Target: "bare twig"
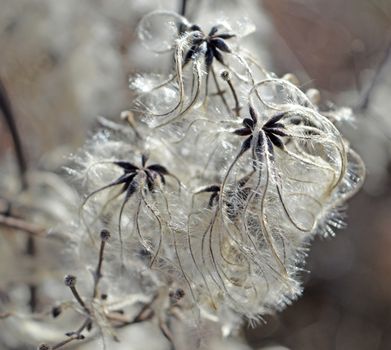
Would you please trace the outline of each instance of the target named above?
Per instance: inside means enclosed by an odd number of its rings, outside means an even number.
[[[53,350],[58,349],[62,347],[75,340],[83,340],[86,338],[85,337],[82,333],[85,329],[89,327],[91,323],[91,321],[88,317],[83,323],[76,331],[70,332],[67,333],[68,338],[52,346],[50,346],[46,344],[41,344],[38,346],[38,350]]]
[[[12,314],[11,312],[2,312],[4,313],[0,313],[0,319],[4,319],[9,317],[13,315]]]
[[[380,77],[384,67],[386,64],[390,56],[391,52],[391,42],[390,42],[381,61],[379,63],[376,69],[373,79],[372,79],[368,88],[355,109],[357,111],[361,112],[365,112],[368,108],[370,104],[373,93],[375,89],[379,82]]]
[[[101,237],[101,242],[99,254],[99,258],[96,270],[94,276],[94,283],[93,298],[99,297],[98,296],[98,286],[99,282],[102,277],[102,271],[101,273],[104,256],[104,251],[106,242],[109,240],[110,236],[110,232],[104,229],[105,230],[102,230],[100,235]]]
[[[17,160],[18,165],[21,184],[22,189],[27,189],[28,185],[26,177],[27,165],[20,136],[17,128],[15,118],[8,95],[5,88],[0,78],[0,109],[2,113],[11,135],[14,146],[15,153]]]
[[[160,320],[159,325],[159,327],[162,333],[169,342],[170,344],[170,348],[171,350],[175,350],[174,340],[173,339],[173,335],[171,331],[167,322],[162,322],[164,321]]]
[[[42,237],[46,235],[46,229],[43,228],[33,223],[28,222],[22,219],[14,217],[1,214],[0,215],[0,226],[4,226],[10,228],[20,230],[25,232],[35,237]]]
[[[72,275],[66,275],[64,279],[65,285],[70,288],[74,298],[86,313],[84,323],[75,331],[65,333],[68,338],[52,346],[45,344],[38,345],[38,350],[51,350],[58,349],[66,345],[75,340],[82,340],[86,338],[82,333],[85,329],[90,330],[94,322],[93,315],[93,311],[83,299],[76,288],[77,278]],[[106,319],[110,324],[111,327],[120,328],[130,325],[147,321],[156,316],[152,306],[160,295],[157,292],[147,303],[143,304],[140,310],[134,316],[125,315],[122,310],[118,311],[113,311],[103,308],[103,312]],[[99,282],[103,276],[102,271],[105,246],[110,237],[110,232],[104,229],[100,233],[101,242],[98,261],[96,269],[94,273],[94,281],[92,299],[98,298],[104,302],[106,298],[99,293]],[[165,321],[159,318],[159,326],[162,333],[169,341],[171,345],[171,349],[175,349],[174,344],[169,326]],[[169,310],[177,306],[177,301],[183,297],[184,293],[182,289],[178,289],[168,295],[170,302]],[[53,317],[57,317],[61,314],[63,305],[52,308],[51,313]],[[118,340],[114,335],[114,340]],[[8,315],[3,316],[8,318]]]
[[[21,185],[22,190],[26,190],[28,188],[28,184],[26,175],[27,171],[27,164],[19,132],[18,131],[14,114],[11,103],[4,85],[0,78],[0,109],[2,112],[12,138],[13,143],[18,166]],[[30,294],[30,298],[29,305],[33,313],[35,311],[37,303],[37,286],[33,284],[29,284]],[[36,256],[36,248],[34,238],[33,236],[28,236],[26,244],[26,254],[32,256]],[[28,230],[24,231],[28,233],[33,233]]]
[[[232,93],[235,103],[234,111],[236,116],[239,117],[241,108],[237,94],[232,82],[230,75],[228,71],[223,71],[221,74],[222,79],[226,81]]]
[[[76,285],[77,279],[75,276],[71,275],[66,275],[64,279],[64,282],[67,287],[69,287],[73,295],[79,304],[84,310],[89,316],[91,312],[90,311],[81,297],[76,288]]]
[[[187,4],[187,0],[181,0],[179,14],[183,16],[186,16],[186,10]]]
[[[212,76],[216,86],[217,91],[214,95],[220,96],[221,99],[223,104],[229,113],[231,113],[231,111],[227,101],[224,95],[226,91],[221,89],[221,88],[216,75],[215,71],[212,66],[211,68]]]

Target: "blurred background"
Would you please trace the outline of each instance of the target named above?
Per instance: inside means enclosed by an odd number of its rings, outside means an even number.
[[[265,318],[265,323],[256,328],[246,328],[243,333],[254,349],[331,350],[364,350],[391,349],[391,183],[390,179],[391,141],[391,0],[264,0],[255,5],[256,12],[249,10],[258,29],[252,43],[269,69],[281,76],[288,72],[295,73],[304,89],[315,87],[321,91],[322,101],[325,105],[331,101],[353,108],[358,120],[344,131],[367,165],[367,179],[363,190],[350,202],[346,229],[339,231],[335,238],[314,241],[309,254],[306,270],[303,274],[305,289],[302,297],[281,313]],[[149,58],[140,54],[135,29],[140,17],[164,1],[118,0],[55,1],[51,0],[0,0],[0,77],[11,100],[30,167],[55,170],[64,162],[64,157],[78,148],[88,136],[97,116],[115,118],[129,106],[128,76],[139,71],[152,70]],[[0,118],[0,154],[2,167],[13,159],[12,144],[6,125]],[[223,11],[228,2],[211,0],[217,11]],[[230,0],[231,5],[246,7],[247,0],[238,1]],[[198,6],[196,0],[189,0],[190,11]]]
[[[362,156],[367,166],[367,178],[363,190],[350,201],[346,229],[339,231],[333,239],[314,241],[310,251],[306,268],[311,272],[304,275],[305,287],[303,296],[280,314],[266,319],[266,325],[256,329],[247,329],[247,335],[253,346],[279,344],[295,350],[360,350],[391,349],[391,189],[390,185],[391,67],[390,47],[391,43],[391,0],[264,0],[262,4],[275,29],[269,43],[276,71],[280,74],[286,71],[294,72],[305,85],[315,86],[321,91],[324,101],[329,99],[356,109],[357,120],[352,130],[345,130],[354,147]]]

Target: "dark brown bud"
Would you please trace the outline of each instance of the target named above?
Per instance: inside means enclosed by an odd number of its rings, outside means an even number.
[[[43,344],[38,345],[37,350],[50,350],[52,349],[51,346],[50,346],[47,344],[41,343]]]
[[[64,282],[67,287],[74,287],[76,284],[77,278],[75,276],[71,275],[66,275],[64,279]]]
[[[61,314],[62,310],[61,306],[56,306],[52,308],[52,316],[55,318],[59,316]]]
[[[228,81],[230,80],[230,73],[226,70],[225,70],[221,72],[221,76],[223,80]]]
[[[100,236],[101,240],[105,242],[109,240],[111,237],[111,235],[109,231],[105,229],[101,230]]]

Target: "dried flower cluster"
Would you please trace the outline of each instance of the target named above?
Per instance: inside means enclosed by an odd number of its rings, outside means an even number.
[[[155,12],[144,17],[139,26],[139,34],[144,44],[156,52],[169,54],[174,60],[173,72],[167,76],[154,74],[140,75],[131,80],[131,86],[138,94],[131,110],[139,119],[132,119],[132,112],[124,114],[130,126],[113,125],[96,136],[86,147],[77,160],[84,170],[77,173],[83,180],[83,191],[87,194],[81,207],[80,215],[89,239],[95,240],[94,232],[107,226],[119,243],[116,258],[122,267],[130,266],[136,258],[143,261],[158,277],[161,283],[178,286],[185,291],[188,311],[199,310],[201,316],[225,322],[227,315],[239,315],[254,320],[270,310],[279,309],[300,294],[301,289],[298,275],[309,241],[315,234],[332,235],[335,229],[343,227],[343,205],[357,191],[364,179],[364,168],[359,156],[353,151],[334,124],[345,114],[338,110],[322,111],[318,105],[319,96],[317,90],[301,91],[290,74],[280,79],[260,65],[240,45],[246,26],[234,30],[227,21],[215,23],[206,29],[170,12]]]
[[[47,340],[38,349],[57,349],[75,340],[84,340],[87,333],[109,335],[114,342],[122,339],[117,333],[125,326],[154,319],[173,349],[180,342],[175,335],[177,319],[189,329],[205,322],[213,322],[224,336],[231,334],[244,318],[254,322],[265,314],[282,308],[301,293],[300,272],[310,240],[316,235],[329,236],[343,226],[344,204],[361,187],[365,171],[361,160],[337,128],[336,123],[346,120],[346,109],[322,110],[318,90],[301,91],[295,77],[290,74],[280,78],[260,64],[242,45],[242,39],[254,29],[248,20],[232,23],[225,19],[211,24],[193,23],[175,13],[158,11],[149,14],[140,21],[139,35],[144,46],[165,58],[172,71],[168,73],[141,74],[131,78],[130,87],[137,94],[129,111],[124,112],[119,123],[101,119],[103,127],[73,158],[67,169],[80,195],[78,215],[59,234],[67,246],[69,275],[65,277],[66,293],[74,296],[74,301],[62,302],[53,308],[52,316],[57,318],[65,309],[72,308],[82,317],[82,323],[61,342]]]

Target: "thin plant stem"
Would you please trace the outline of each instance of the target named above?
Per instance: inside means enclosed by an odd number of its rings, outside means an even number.
[[[102,230],[101,233],[101,243],[99,253],[99,257],[97,266],[94,277],[94,285],[93,298],[99,297],[98,296],[98,287],[100,280],[102,277],[102,266],[104,258],[104,251],[107,240],[110,238],[110,232],[106,230]]]
[[[232,93],[235,103],[234,111],[236,116],[239,117],[240,115],[240,111],[241,109],[238,97],[236,91],[234,87],[228,71],[223,71],[221,75],[222,77],[227,83]]]
[[[13,143],[18,166],[21,185],[22,190],[27,189],[28,185],[26,176],[27,168],[27,164],[19,132],[18,131],[14,114],[12,108],[11,103],[4,85],[0,78],[0,109],[3,115],[6,124],[9,130]]]
[[[369,108],[370,104],[373,94],[374,91],[379,82],[380,77],[384,67],[388,61],[389,58],[391,54],[391,42],[390,42],[381,61],[380,62],[377,67],[373,78],[370,83],[369,87],[362,98],[358,105],[355,109],[361,112],[365,112]]]
[[[8,215],[0,214],[0,226],[2,226],[18,230],[23,231],[31,236],[42,237],[45,235],[46,230],[43,228],[35,224],[31,223],[19,218],[13,217]],[[33,250],[31,246],[26,250],[31,252]]]
[[[181,0],[179,13],[181,16],[185,16],[186,15],[187,1],[188,0]]]

